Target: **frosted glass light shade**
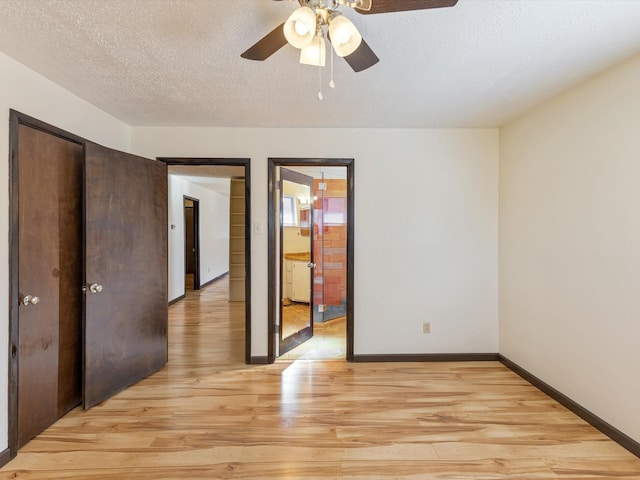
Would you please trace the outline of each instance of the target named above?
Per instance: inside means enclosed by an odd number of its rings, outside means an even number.
[[[310,44],[303,48],[300,55],[300,63],[315,66],[325,66],[326,58],[326,47],[324,39],[322,36],[315,36]]]
[[[284,24],[283,31],[286,39],[293,47],[301,49],[308,45],[313,39],[316,32],[316,16],[313,10],[307,6],[299,8],[293,12]]]
[[[334,49],[338,56],[343,57],[350,55],[359,47],[362,41],[362,36],[351,21],[343,15],[339,15],[330,19],[329,30],[329,36]]]

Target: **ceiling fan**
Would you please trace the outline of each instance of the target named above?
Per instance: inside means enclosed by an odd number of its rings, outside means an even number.
[[[376,64],[380,60],[362,37],[352,22],[338,10],[340,6],[350,7],[360,14],[375,14],[448,7],[455,6],[458,0],[298,0],[300,7],[293,12],[288,19],[243,53],[241,57],[246,59],[264,61],[288,43],[301,50],[300,62],[306,64],[324,66],[326,53],[324,38],[324,30],[326,26],[328,40],[337,55],[344,58],[355,72],[360,72]]]

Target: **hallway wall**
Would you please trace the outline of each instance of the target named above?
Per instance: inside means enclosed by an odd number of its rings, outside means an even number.
[[[185,294],[184,274],[185,270],[185,241],[183,195],[199,199],[200,233],[200,281],[201,285],[229,271],[229,219],[230,215],[229,206],[230,201],[228,197],[174,175],[168,175],[168,190],[169,198],[168,211],[169,219],[168,242],[168,274],[169,278],[168,287],[168,301],[173,300]],[[176,225],[173,230],[170,225]]]

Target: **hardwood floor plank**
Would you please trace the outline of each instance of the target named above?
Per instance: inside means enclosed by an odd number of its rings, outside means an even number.
[[[244,463],[239,466],[233,478],[235,480],[257,480],[272,479],[287,480],[291,479],[300,480],[343,480],[341,462],[303,462],[294,460],[280,463],[274,463],[270,461],[264,462]]]
[[[244,365],[244,304],[226,301],[228,279],[223,279],[201,290],[188,292],[185,299],[170,307],[169,363],[163,370],[88,411],[75,409],[28,444],[0,472],[0,477],[38,480],[119,479],[155,480],[176,479],[344,480],[433,479],[496,479],[586,480],[619,478],[640,480],[640,460],[498,362],[432,363],[353,363],[302,359],[281,361],[273,365]]]
[[[525,479],[556,480],[557,478],[541,459],[485,459],[470,461],[445,461],[441,460],[419,461],[370,461],[366,462],[356,461],[342,462],[343,480],[367,480],[408,479],[423,480],[454,479],[458,480],[471,479],[477,480],[510,479]]]

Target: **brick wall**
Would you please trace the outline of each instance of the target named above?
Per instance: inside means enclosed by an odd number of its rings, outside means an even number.
[[[328,306],[342,305],[346,300],[346,269],[347,239],[346,180],[324,180],[328,188],[323,192],[318,189],[319,179],[314,179],[314,194],[317,198],[314,202],[314,230],[313,234],[314,250],[314,261],[316,265],[314,272],[314,285],[313,292],[315,305],[324,304]]]

